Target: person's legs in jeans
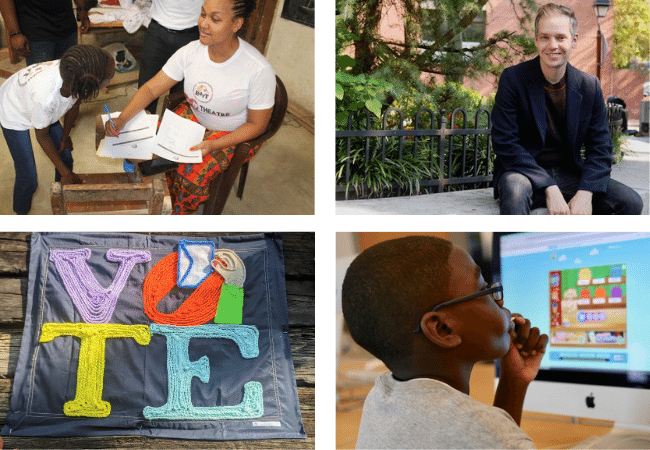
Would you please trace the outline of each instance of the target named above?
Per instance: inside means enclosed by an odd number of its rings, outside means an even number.
[[[2,130],[10,152],[14,161],[15,175],[13,198],[13,210],[18,214],[26,214],[30,211],[32,203],[32,198],[38,186],[36,168],[29,130],[10,130],[3,127]]]
[[[77,44],[78,40],[77,32],[76,31],[70,35],[59,40],[55,41],[54,58],[52,59],[60,59],[66,51],[71,47]]]
[[[593,214],[635,215],[640,215],[644,206],[641,196],[631,188],[615,180],[610,179],[608,187],[607,193],[603,194],[594,194],[593,201]]]
[[[60,147],[61,138],[63,133],[63,128],[58,120],[57,122],[51,125],[49,133],[55,145],[55,148],[59,149]],[[60,158],[65,165],[71,170],[73,170],[73,165],[72,148],[66,148],[59,155]],[[61,177],[59,172],[55,168],[55,181],[60,183]]]
[[[594,193],[592,200],[592,215],[640,215],[643,207],[643,202],[638,193],[624,184],[610,178],[607,193]],[[575,195],[579,187],[581,176],[579,173],[566,170],[567,169],[554,169],[550,172],[568,203]]]
[[[62,39],[53,41],[30,41],[30,55],[25,58],[28,66],[32,64],[44,62],[53,60],[60,59],[64,52],[69,48],[77,43],[77,34],[76,32]]]
[[[55,43],[52,41],[30,41],[30,55],[25,57],[27,67],[28,66],[34,64],[53,60],[55,51]]]
[[[498,187],[500,210],[500,215],[526,215],[530,214],[533,201],[533,189],[530,180],[525,176],[517,172],[509,171],[503,174],[498,183]]]

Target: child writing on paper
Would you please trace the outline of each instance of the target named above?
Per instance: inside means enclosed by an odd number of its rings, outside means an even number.
[[[13,75],[0,86],[0,124],[14,162],[15,176],[13,199],[13,210],[18,214],[27,214],[31,208],[33,195],[38,187],[36,167],[29,130],[34,129],[37,141],[56,168],[55,180],[67,184],[80,182],[79,177],[73,172],[72,143],[69,134],[78,114],[80,103],[96,97],[100,90],[107,87],[115,72],[115,61],[108,52],[90,45],[76,45],[67,50],[59,60],[31,65]],[[58,121],[64,116],[64,127]]]
[[[199,204],[207,199],[210,181],[228,166],[237,144],[253,139],[264,132],[270,119],[275,97],[275,74],[270,64],[260,52],[237,36],[238,31],[255,7],[255,0],[206,0],[202,7],[198,23],[200,38],[178,50],[167,62],[159,73],[140,88],[119,116],[114,119],[117,131],[108,121],[105,126],[107,136],[117,136],[126,123],[155,99],[166,92],[180,80],[184,80],[184,91],[187,102],[183,102],[175,112],[182,117],[188,118],[205,126],[207,130],[203,141],[193,149],[203,155],[203,163],[182,164],[169,180],[174,214],[189,214],[195,212]],[[251,149],[248,159],[253,157],[257,149]]]
[[[528,384],[535,378],[548,341],[528,320],[505,309],[501,286],[488,287],[478,267],[466,252],[447,241],[432,237],[413,236],[380,243],[366,250],[353,261],[347,271],[342,290],[343,313],[352,337],[361,346],[383,361],[390,370],[378,377],[364,404],[356,448],[534,448],[532,441],[519,427],[524,398]],[[469,381],[473,366],[476,362],[501,358],[501,375],[493,406],[488,406],[469,397]]]

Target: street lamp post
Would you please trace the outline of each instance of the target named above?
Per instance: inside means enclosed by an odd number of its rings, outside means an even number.
[[[595,0],[593,5],[598,24],[597,39],[597,66],[596,75],[600,82],[601,75],[602,57],[602,40],[603,38],[600,27],[600,18],[605,17],[605,16],[610,5],[610,0]]]

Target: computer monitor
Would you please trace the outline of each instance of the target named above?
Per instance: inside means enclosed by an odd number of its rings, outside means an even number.
[[[550,338],[537,379],[529,386],[523,410],[615,421],[617,426],[650,429],[650,233],[596,232],[572,233],[493,233],[493,280],[503,282],[505,306],[513,312],[521,313]]]

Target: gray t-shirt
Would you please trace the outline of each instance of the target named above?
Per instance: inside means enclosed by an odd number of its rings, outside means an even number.
[[[377,378],[374,386],[365,400],[357,442],[357,449],[385,449],[482,448],[535,449],[534,444],[507,413],[499,408],[486,405],[478,401],[440,381],[422,378],[402,382],[395,380],[390,372],[386,372]]]

